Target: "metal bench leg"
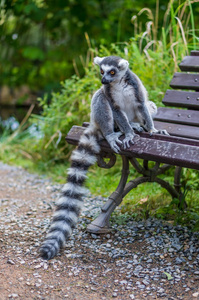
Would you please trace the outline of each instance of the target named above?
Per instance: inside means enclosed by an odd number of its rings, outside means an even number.
[[[122,157],[123,164],[122,169],[122,173],[120,181],[116,190],[110,196],[105,204],[101,209],[102,211],[98,217],[90,224],[88,225],[87,230],[88,232],[97,234],[110,232],[111,230],[109,222],[110,216],[111,214],[118,205],[122,202],[123,196],[123,191],[125,187],[128,178],[129,172],[129,161],[127,157],[123,156]]]
[[[181,182],[182,167],[177,167],[175,168],[174,181],[174,186],[176,190],[178,193],[179,204],[179,208],[183,210],[183,209],[187,208],[187,203],[186,203],[184,195],[182,191],[181,190],[182,185]]]

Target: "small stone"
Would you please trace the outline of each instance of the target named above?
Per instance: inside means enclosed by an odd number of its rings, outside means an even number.
[[[135,299],[135,297],[132,293],[129,297],[131,298],[129,299]]]
[[[158,291],[158,293],[163,293],[164,291],[164,289],[163,288],[159,288]]]
[[[97,239],[99,237],[95,234],[91,234],[91,235],[93,239]]]
[[[34,266],[34,269],[38,269],[42,267],[42,264],[37,264],[39,265]]]
[[[141,282],[145,285],[149,285],[149,281],[145,280],[144,280]]]
[[[198,297],[199,296],[199,292],[196,292],[191,295],[194,297]]]
[[[178,256],[175,260],[175,263],[178,264],[182,264],[183,262],[184,261],[180,258]]]
[[[168,250],[170,253],[176,251],[172,248],[168,248],[170,249]]]
[[[143,284],[137,286],[141,289],[145,289],[145,285],[141,285]]]
[[[20,264],[25,264],[25,261],[24,260],[20,260]]]
[[[17,279],[20,281],[23,281],[24,279],[25,278],[21,277]]]
[[[122,285],[126,285],[128,282],[125,280],[121,280],[123,281],[120,281],[121,286]]]
[[[7,297],[12,298],[18,298],[19,297],[18,294],[12,293],[14,294],[11,294]]]
[[[7,261],[8,264],[15,265],[15,262],[13,260],[9,259]]]
[[[117,293],[115,291],[112,295],[112,297],[117,297]]]

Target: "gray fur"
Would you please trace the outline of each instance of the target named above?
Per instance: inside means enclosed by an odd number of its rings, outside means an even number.
[[[42,258],[51,259],[57,254],[71,233],[73,227],[75,226],[83,204],[82,197],[85,195],[86,191],[83,185],[86,179],[86,174],[89,167],[95,163],[97,159],[97,155],[100,151],[99,142],[99,137],[105,138],[114,152],[119,153],[122,146],[125,149],[134,143],[135,134],[134,129],[140,132],[144,130],[148,131],[152,134],[154,132],[158,132],[154,127],[153,118],[157,111],[156,105],[148,99],[146,90],[139,78],[134,73],[129,70],[129,63],[124,59],[114,56],[100,58],[96,57],[93,62],[100,66],[102,77],[102,87],[94,94],[91,104],[91,113],[90,124],[80,139],[77,149],[73,151],[71,158],[71,166],[68,171],[68,180],[63,189],[60,199],[58,200],[56,210],[49,231],[43,244],[40,250]],[[118,138],[124,133],[123,142]],[[166,134],[165,130],[160,132]]]

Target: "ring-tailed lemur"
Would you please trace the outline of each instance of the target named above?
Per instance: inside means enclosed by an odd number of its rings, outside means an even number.
[[[102,78],[102,87],[94,94],[91,104],[91,113],[90,124],[81,137],[77,149],[73,151],[71,158],[71,166],[68,171],[67,183],[64,185],[61,198],[58,200],[51,226],[45,240],[42,245],[40,251],[42,257],[46,259],[50,259],[54,257],[70,235],[73,227],[75,226],[83,204],[82,196],[86,194],[86,190],[83,186],[88,168],[95,163],[97,159],[97,155],[100,151],[99,140],[102,137],[106,139],[112,149],[117,153],[120,151],[120,147],[127,148],[132,144],[135,136],[134,129],[140,132],[144,129],[152,134],[159,132],[154,128],[153,117],[157,111],[156,105],[147,99],[147,92],[139,78],[130,70],[128,61],[119,57],[112,56],[106,57],[95,57],[94,63],[100,66]],[[123,142],[118,139],[123,134],[125,136]],[[167,134],[163,129],[160,133]]]

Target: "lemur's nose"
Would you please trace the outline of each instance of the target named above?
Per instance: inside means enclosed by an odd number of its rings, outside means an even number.
[[[101,81],[103,83],[101,84],[106,84],[110,83],[110,80],[106,79],[104,76]]]

